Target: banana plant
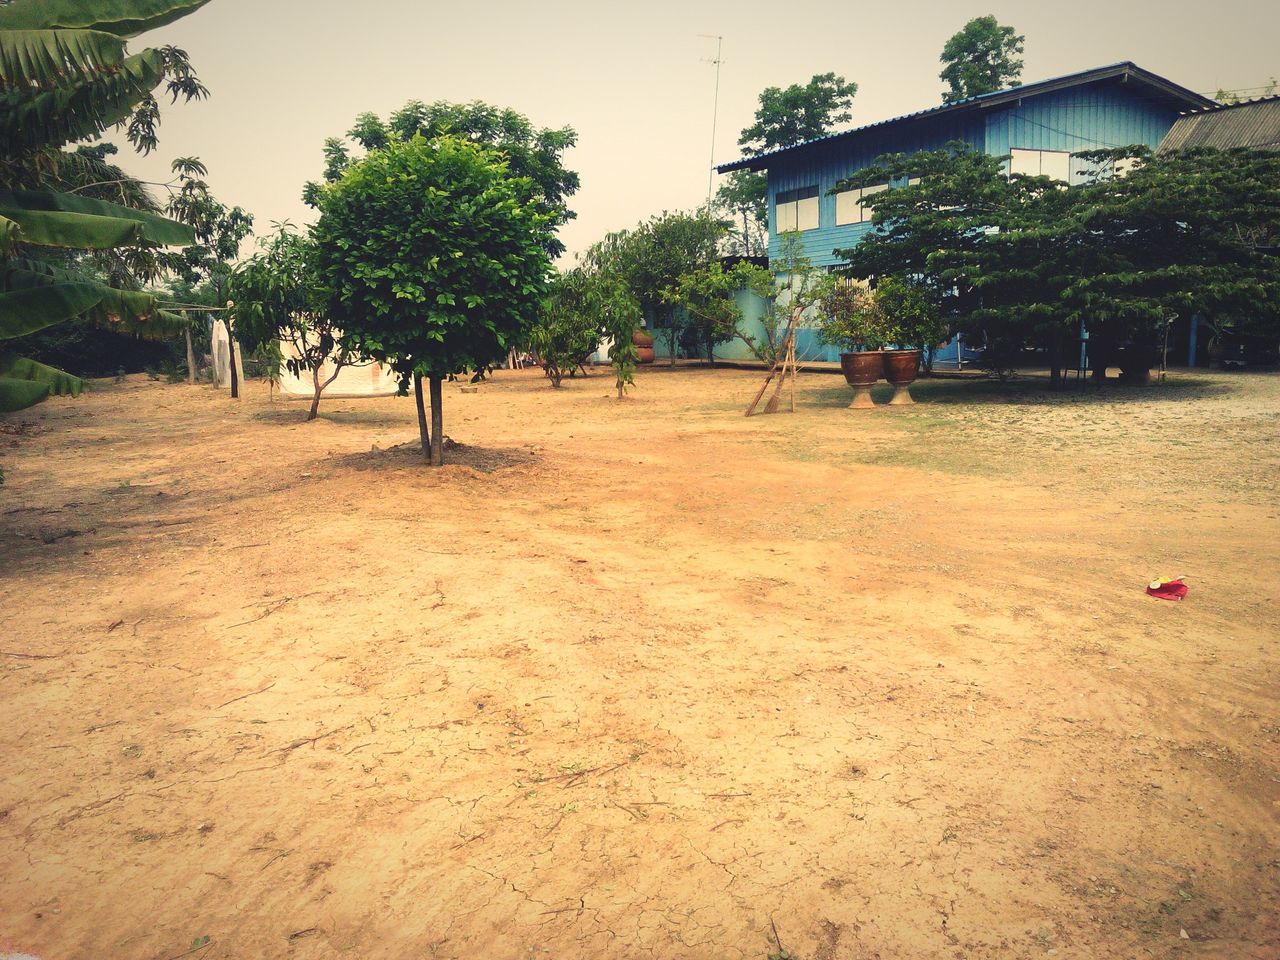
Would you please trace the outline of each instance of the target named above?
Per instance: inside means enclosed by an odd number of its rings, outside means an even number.
[[[129,54],[127,40],[194,12],[209,0],[13,0],[0,6],[0,343],[79,316],[120,329],[156,334],[182,330],[183,318],[161,310],[155,298],[146,292],[121,290],[39,259],[40,247],[79,251],[194,245],[192,228],[152,212],[60,190],[42,176],[67,144],[97,136],[115,125],[125,125],[128,140],[143,154],[155,147],[159,110],[153,92],[163,84],[171,98],[200,99],[208,93],[192,71],[185,52],[170,46]],[[0,349],[0,412],[22,409],[55,394],[77,395],[84,387],[78,378]]]

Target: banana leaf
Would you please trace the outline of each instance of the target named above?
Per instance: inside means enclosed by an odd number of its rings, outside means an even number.
[[[19,232],[18,224],[4,216],[0,215],[0,252],[6,252],[12,249],[13,245],[17,240],[17,236]]]
[[[78,249],[108,249],[140,243],[144,238],[144,229],[140,223],[124,219],[58,212],[4,210],[4,214],[11,217],[21,228],[20,240],[34,245]]]
[[[163,26],[192,13],[209,0],[14,0],[6,5],[0,5],[0,30],[37,29],[91,29],[103,31],[126,38]]]
[[[16,191],[0,190],[0,215],[16,222],[22,230],[20,241],[39,245],[78,248],[106,249],[145,240],[157,245],[188,246],[196,242],[191,226],[144,211],[109,202],[71,194],[48,191]]]
[[[0,85],[11,87],[37,87],[45,89],[65,84],[72,75],[88,76],[102,73],[117,66],[125,55],[125,43],[121,38],[101,31],[85,30],[0,30]]]
[[[165,73],[164,57],[159,50],[148,49],[121,62],[111,72],[85,77],[71,77],[70,81],[48,90],[40,91],[29,88],[0,89],[0,155],[15,155],[24,150],[60,146],[67,143],[93,138],[129,117],[134,107],[163,80]]]
[[[150,339],[160,339],[182,333],[190,324],[185,317],[160,309],[157,297],[148,291],[123,290],[109,286],[75,271],[53,266],[43,261],[21,258],[13,258],[0,265],[0,293],[48,287],[54,284],[92,284],[101,295],[100,301],[84,313],[85,320],[121,333],[131,333]]]
[[[45,400],[50,394],[50,386],[44,383],[7,377],[0,373],[0,414],[15,412],[35,405]]]
[[[11,412],[39,403],[50,395],[65,395],[78,396],[85,387],[84,381],[56,368],[10,353],[0,353],[0,412]]]
[[[102,298],[102,288],[95,284],[81,283],[56,283],[52,285],[16,291],[0,293],[0,340],[14,339],[83,314],[98,304]]]

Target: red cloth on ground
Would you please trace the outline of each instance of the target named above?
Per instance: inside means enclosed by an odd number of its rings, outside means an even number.
[[[1180,579],[1149,584],[1146,590],[1147,595],[1161,599],[1180,601],[1188,594],[1188,586]]]

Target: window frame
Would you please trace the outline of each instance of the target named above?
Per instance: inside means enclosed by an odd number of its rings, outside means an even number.
[[[874,212],[860,203],[863,198],[890,189],[892,185],[889,181],[839,192],[835,193],[836,203],[835,226],[854,226],[871,222]],[[849,203],[858,217],[855,219],[842,219],[842,207],[847,215]],[[846,198],[842,203],[842,198]]]
[[[821,215],[819,187],[814,184],[778,192],[775,197],[775,234],[779,235],[789,232],[803,232],[819,228]]]
[[[1072,181],[1071,161],[1072,151],[1066,150],[1055,150],[1035,148],[1011,147],[1008,162],[1008,176],[1010,177],[1017,173],[1029,176],[1049,176],[1056,181],[1070,185]],[[1044,158],[1046,154],[1064,157],[1066,164],[1066,176],[1061,178],[1044,173]],[[1037,161],[1035,172],[1015,171],[1015,158],[1019,154],[1028,155],[1035,154]]]

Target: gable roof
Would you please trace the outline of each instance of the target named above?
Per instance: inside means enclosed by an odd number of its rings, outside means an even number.
[[[830,134],[792,146],[777,149],[717,166],[716,171],[722,174],[742,169],[758,170],[768,167],[771,160],[781,155],[807,148],[815,144],[833,142],[855,137],[865,132],[945,114],[984,110],[1024,98],[1109,80],[1138,84],[1154,96],[1181,110],[1200,110],[1217,106],[1214,101],[1146,70],[1129,61],[1119,63],[976,96],[862,126],[851,130]]]
[[[1270,150],[1280,150],[1280,95],[1256,98],[1229,104],[1220,104],[1210,108],[1185,114],[1177,119],[1158,147],[1158,153],[1197,147],[1212,147],[1222,149],[1241,147]]]

